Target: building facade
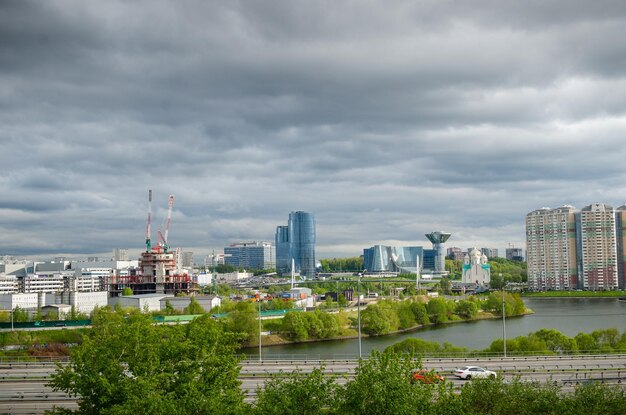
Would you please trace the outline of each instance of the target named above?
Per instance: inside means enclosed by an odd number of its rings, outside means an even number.
[[[538,291],[549,290],[569,290],[573,289],[594,290],[612,290],[624,287],[626,249],[626,205],[615,209],[609,205],[601,203],[595,203],[578,210],[568,205],[556,209],[542,208],[529,213],[526,217],[526,257],[528,268],[528,279],[529,289]]]
[[[467,284],[475,284],[482,287],[487,287],[490,282],[490,275],[491,267],[488,263],[488,257],[483,253],[474,247],[469,253],[465,255],[464,260],[462,278],[462,283]]]
[[[252,269],[274,269],[276,266],[276,255],[275,248],[270,242],[258,242],[243,242],[234,244],[224,248],[224,260],[226,264],[239,268]]]
[[[512,261],[517,261],[521,262],[524,260],[522,248],[518,248],[512,247],[510,248],[506,248],[506,259]]]
[[[566,205],[556,209],[542,208],[529,213],[526,217],[526,229],[528,277],[528,288],[535,291],[556,290],[566,290],[578,288],[578,270],[576,246],[576,208]]]
[[[457,247],[449,247],[451,248],[447,248],[447,256],[451,259],[455,261],[462,261],[464,258],[465,253],[461,248]]]
[[[626,204],[616,208],[616,232],[617,236],[616,241],[617,250],[618,286],[619,289],[626,289]]]
[[[112,258],[116,261],[128,261],[129,259],[129,254],[128,249],[122,248],[116,248],[113,253],[114,254],[114,258]]]
[[[441,276],[442,275],[447,274],[445,268],[445,251],[443,245],[446,241],[450,238],[451,234],[446,232],[439,231],[435,231],[425,235],[433,245],[433,250],[435,253],[435,259],[433,268],[433,274]],[[426,268],[426,265],[423,266]]]
[[[424,258],[424,252],[423,248],[418,246],[410,247],[398,247],[382,245],[377,245],[363,250],[364,268],[368,272],[378,273],[385,272],[415,273],[419,262],[420,272],[423,268]]]
[[[618,288],[617,247],[616,216],[614,208],[606,204],[596,203],[583,208],[576,214],[577,236],[577,251],[579,255],[579,287],[586,290],[608,290]]]
[[[290,271],[291,263],[290,247],[289,238],[289,226],[278,226],[276,230],[275,239],[276,263],[276,269],[279,274],[285,274]]]
[[[290,255],[294,262],[295,270],[302,276],[310,277],[315,275],[316,263],[315,247],[316,243],[316,224],[314,214],[307,212],[297,211],[290,213],[288,225],[289,233]]]

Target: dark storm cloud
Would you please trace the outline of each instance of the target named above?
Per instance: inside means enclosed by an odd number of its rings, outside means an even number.
[[[309,210],[317,215],[319,250],[323,255],[358,255],[363,247],[379,242],[427,244],[423,234],[436,228],[453,232],[452,246],[523,244],[523,215],[539,207],[570,203],[579,207],[599,200],[618,206],[626,200],[622,159],[626,153],[622,136],[626,122],[626,43],[620,41],[626,25],[626,7],[620,1],[478,2],[428,1],[221,2],[217,1],[86,2],[85,1],[7,1],[0,3],[0,195],[0,254],[106,253],[117,247],[141,248],[147,212],[147,189],[152,187],[155,230],[165,221],[168,194],[176,194],[170,242],[202,255],[238,240],[272,240],[276,224],[285,224],[290,210]]]

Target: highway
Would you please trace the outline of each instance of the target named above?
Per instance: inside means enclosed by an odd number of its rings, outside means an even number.
[[[497,372],[508,382],[518,376],[521,380],[542,382],[554,381],[567,391],[582,383],[593,381],[626,386],[626,355],[599,355],[595,356],[522,357],[503,358],[499,357],[483,358],[433,358],[423,359],[422,364],[423,368],[436,370],[455,386],[460,387],[467,382],[456,378],[452,374],[454,369],[467,365],[478,365]],[[50,375],[57,368],[54,363],[34,363],[2,361],[0,365],[0,413],[22,414],[27,413],[41,413],[55,406],[70,408],[77,408],[76,399],[61,392],[54,392],[45,385]],[[354,377],[355,370],[359,363],[355,360],[276,360],[259,362],[247,360],[242,362],[240,380],[248,402],[255,401],[257,387],[262,387],[265,381],[274,374],[289,373],[295,370],[307,373],[318,367],[323,367],[326,374],[337,377],[338,383],[343,384]]]

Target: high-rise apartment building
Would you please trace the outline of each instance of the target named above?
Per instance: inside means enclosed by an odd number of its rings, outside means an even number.
[[[481,248],[480,249],[481,253],[489,258],[494,258],[498,257],[498,250],[497,248],[493,248],[483,247]],[[472,252],[470,251],[472,250],[468,250],[468,253]]]
[[[234,244],[224,248],[224,260],[225,264],[248,269],[274,269],[276,265],[276,256],[274,246],[268,242],[255,242],[243,242]]]
[[[457,247],[451,247],[447,249],[447,256],[451,259],[457,261],[462,261],[464,258],[465,253],[461,248]]]
[[[619,289],[626,289],[626,204],[616,208],[616,232],[617,236],[616,240],[617,252],[618,284]]]
[[[314,276],[316,265],[315,249],[316,241],[316,222],[313,214],[301,211],[290,212],[288,224],[290,249],[291,258],[294,260],[295,270],[302,276]]]
[[[579,287],[587,290],[605,290],[618,288],[617,240],[616,223],[616,213],[612,206],[600,203],[596,203],[583,208],[576,214],[577,245],[579,265]]]
[[[576,222],[575,215],[577,210],[573,207],[567,205],[556,209],[542,208],[529,213],[526,217],[526,247],[528,271],[528,281],[529,289],[537,291],[552,290],[564,290],[577,288],[578,279],[576,241]]]
[[[624,287],[626,235],[626,206],[615,209],[611,206],[597,202],[579,210],[567,205],[557,209],[541,208],[526,215],[526,256],[528,268],[528,282],[530,290],[564,290],[573,289],[596,290],[610,290]]]

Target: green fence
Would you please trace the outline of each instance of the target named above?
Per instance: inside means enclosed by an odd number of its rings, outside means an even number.
[[[0,323],[0,329],[29,329],[61,327],[82,327],[91,325],[91,319],[87,319],[85,320],[59,320],[47,321],[25,322],[4,322]]]

